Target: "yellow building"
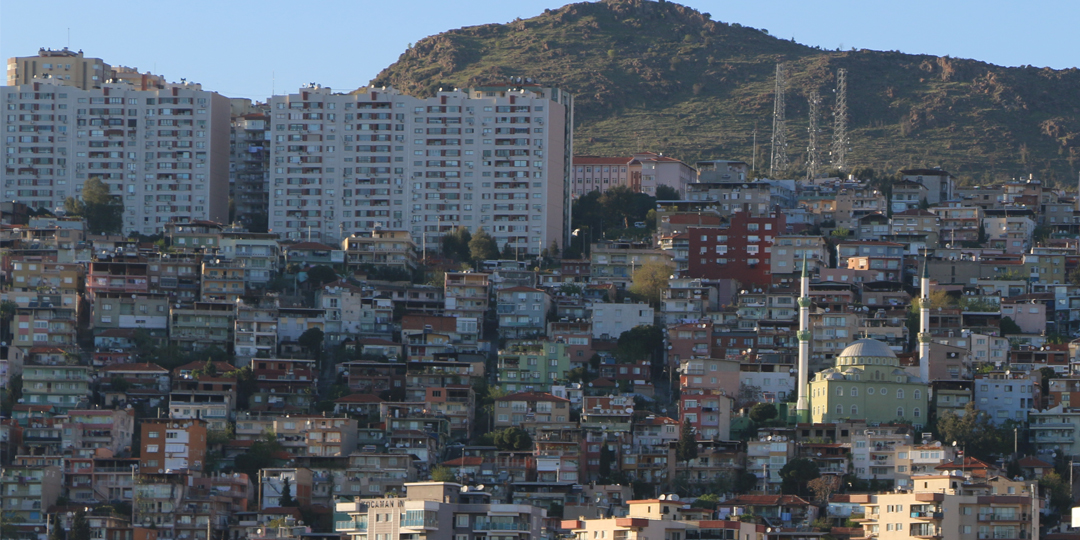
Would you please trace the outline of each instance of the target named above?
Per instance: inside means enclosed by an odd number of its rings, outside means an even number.
[[[910,422],[918,429],[925,425],[928,415],[928,387],[924,381],[904,371],[892,349],[880,341],[869,339],[861,339],[854,342],[842,351],[837,358],[835,366],[818,372],[810,383],[811,418],[814,423],[830,423],[848,419],[864,419],[868,422]]]

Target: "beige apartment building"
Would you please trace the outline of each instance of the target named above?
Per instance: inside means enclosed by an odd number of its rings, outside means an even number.
[[[7,59],[7,69],[6,86],[14,86],[27,84],[44,79],[86,90],[98,88],[112,77],[113,68],[99,58],[85,57],[82,51],[75,52],[66,48],[59,50],[41,48],[36,56],[14,57]]]
[[[66,197],[80,197],[83,184],[90,178],[100,178],[124,204],[123,232],[153,234],[162,232],[164,225],[172,220],[207,220],[225,223],[228,219],[229,161],[229,100],[223,96],[198,89],[197,85],[173,85],[166,89],[144,91],[123,83],[111,83],[85,90],[48,79],[0,89],[0,104],[8,132],[0,141],[0,153],[6,157],[0,176],[5,199],[48,210],[62,208]]]
[[[881,540],[894,540],[913,538],[946,538],[960,540],[1034,538],[1039,530],[1041,500],[1032,493],[1031,484],[998,477],[987,480],[974,480],[970,477],[950,475],[913,476],[911,490],[865,496],[864,517],[853,519],[863,527],[863,538],[875,537]]]
[[[444,90],[429,98],[415,98],[390,88],[364,88],[347,95],[315,84],[295,93],[271,97],[270,186],[269,228],[286,238],[335,243],[354,233],[381,227],[410,232],[415,242],[437,247],[441,235],[459,226],[491,233],[500,249],[506,245],[535,255],[555,241],[565,246],[570,216],[570,175],[573,98],[562,90],[535,86]]]

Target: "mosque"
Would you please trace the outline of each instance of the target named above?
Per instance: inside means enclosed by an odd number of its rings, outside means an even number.
[[[871,339],[859,339],[852,343],[837,356],[835,366],[816,373],[812,381],[808,381],[809,344],[812,337],[809,330],[809,277],[805,265],[801,281],[798,379],[798,397],[796,405],[796,416],[799,422],[830,423],[850,419],[864,419],[869,423],[908,422],[918,429],[925,425],[928,415],[929,344],[929,279],[925,265],[921,281],[919,349],[920,376],[913,376],[902,368],[895,353],[884,343]]]

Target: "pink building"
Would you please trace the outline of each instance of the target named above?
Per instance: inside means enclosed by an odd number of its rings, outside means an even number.
[[[632,158],[620,157],[574,156],[572,170],[572,193],[576,197],[595,191],[604,192],[613,187],[620,185],[629,187],[629,165]]]
[[[576,197],[595,191],[604,192],[616,186],[627,186],[636,192],[655,195],[657,186],[666,185],[678,191],[681,197],[685,196],[686,186],[696,180],[698,174],[694,168],[679,160],[651,152],[639,152],[630,157],[574,156],[572,171],[572,192]]]

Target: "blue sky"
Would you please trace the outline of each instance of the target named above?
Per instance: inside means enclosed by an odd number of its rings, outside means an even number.
[[[228,96],[265,99],[273,90],[281,94],[313,81],[345,92],[363,86],[399,56],[409,43],[452,28],[526,18],[563,5],[556,0],[467,0],[463,2],[428,0],[319,0],[307,1],[191,0],[184,2],[109,0],[94,3],[83,0],[0,0],[0,57],[32,55],[41,47],[81,49],[112,64],[154,71],[176,81],[183,77]],[[748,1],[684,0],[684,4],[712,14],[713,19],[767,29],[774,36],[832,49],[841,46],[972,58],[1000,65],[1067,68],[1079,65],[1080,33],[1073,28],[1080,19],[1080,2],[1049,0],[1029,4],[996,0],[976,2],[911,0],[902,2],[822,0],[816,2],[764,0]]]

